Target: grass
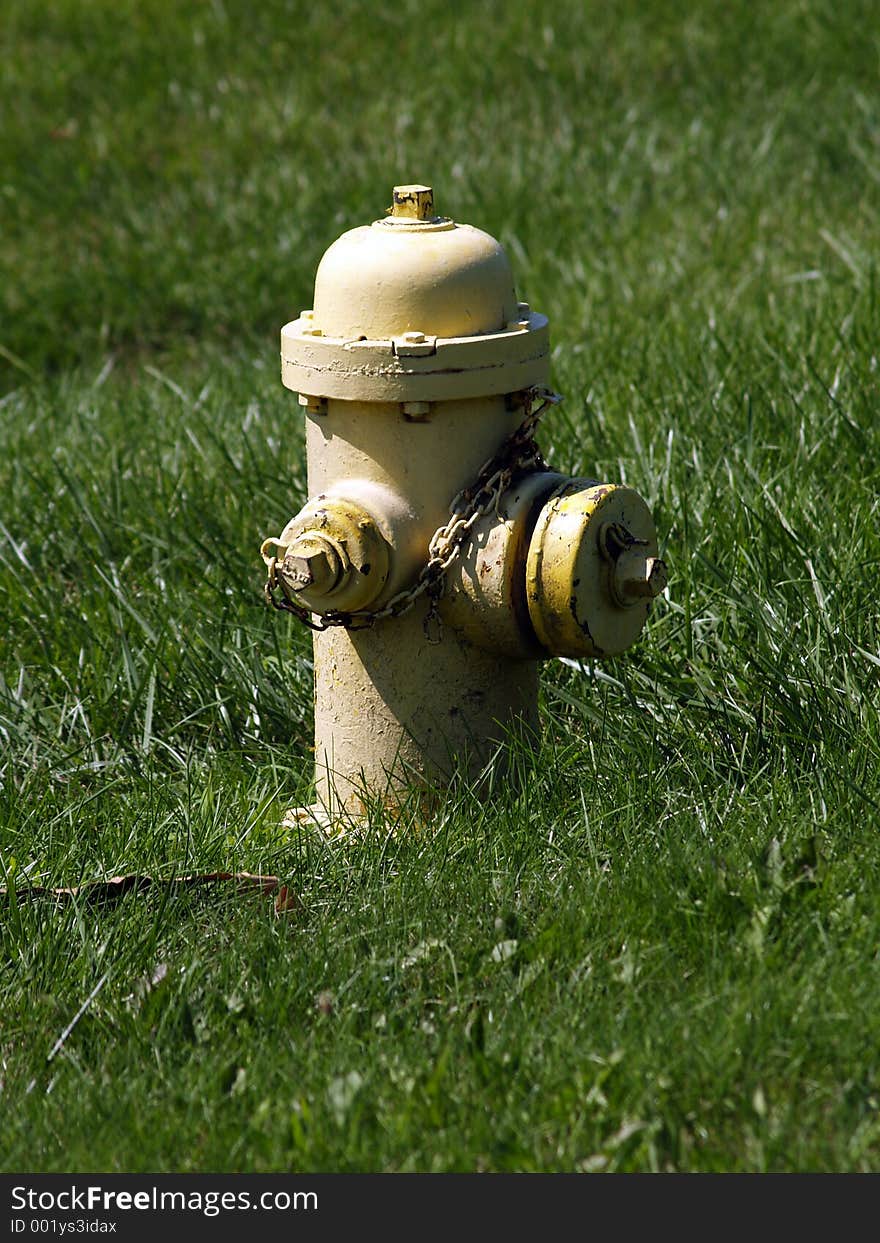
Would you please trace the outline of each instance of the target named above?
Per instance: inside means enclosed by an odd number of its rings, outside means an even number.
[[[877,1170],[880,1166],[880,806],[877,237],[880,124],[872,5],[811,3],[470,5],[309,5],[37,0],[4,13],[0,287],[0,609],[0,860],[7,885],[70,884],[136,870],[164,876],[223,867],[283,875],[299,904],[282,917],[262,897],[169,888],[126,897],[113,906],[32,901],[0,907],[0,1167],[39,1170]],[[557,468],[632,482],[653,505],[673,577],[640,645],[623,660],[596,667],[545,666],[542,752],[521,756],[524,793],[451,791],[430,833],[387,837],[379,813],[367,841],[321,848],[283,835],[280,811],[309,794],[311,682],[308,636],[261,605],[259,547],[306,495],[300,416],[277,376],[277,327],[307,304],[319,254],[342,229],[380,215],[395,180],[432,181],[440,208],[500,236],[514,261],[520,295],[552,316],[555,384],[566,396],[541,438]],[[56,1053],[53,1047],[98,984],[98,991]]]

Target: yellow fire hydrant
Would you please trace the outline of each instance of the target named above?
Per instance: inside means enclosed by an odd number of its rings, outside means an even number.
[[[373,799],[394,807],[409,789],[443,786],[455,771],[477,778],[512,728],[535,736],[537,724],[537,661],[552,656],[588,658],[618,655],[634,643],[666,578],[651,514],[641,496],[626,486],[565,477],[546,468],[533,438],[538,419],[558,398],[545,387],[549,373],[549,320],[516,299],[511,268],[501,244],[480,230],[436,215],[429,186],[395,186],[390,215],[345,233],[326,251],[316,274],[314,306],[281,330],[283,385],[297,393],[306,416],[309,501],[261,551],[268,568],[267,598],[314,630],[316,818],[361,814]]]

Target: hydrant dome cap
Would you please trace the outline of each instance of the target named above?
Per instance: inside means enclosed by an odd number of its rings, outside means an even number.
[[[382,221],[348,231],[329,247],[319,266],[315,283],[314,324],[324,335],[339,338],[383,339],[414,331],[441,338],[473,336],[501,332],[519,315],[510,262],[499,242],[476,227],[438,220],[398,223]]]

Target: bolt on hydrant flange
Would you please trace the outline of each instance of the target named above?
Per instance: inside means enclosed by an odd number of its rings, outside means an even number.
[[[316,276],[314,305],[281,332],[283,384],[297,393],[305,415],[310,500],[276,538],[263,541],[269,602],[298,616],[314,633],[316,796],[325,821],[361,815],[374,799],[394,808],[412,788],[442,787],[457,770],[475,779],[505,753],[500,745],[511,728],[537,735],[537,661],[552,656],[587,658],[618,655],[634,644],[667,577],[650,511],[631,488],[562,476],[546,468],[533,438],[539,417],[559,399],[545,388],[549,373],[548,319],[517,300],[508,258],[498,242],[482,231],[436,215],[430,186],[395,186],[388,216],[344,234],[325,252]]]

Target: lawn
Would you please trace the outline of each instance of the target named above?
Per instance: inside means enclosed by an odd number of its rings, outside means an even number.
[[[21,900],[0,900],[0,1168],[7,1170],[880,1170],[880,504],[877,245],[880,198],[880,26],[868,0],[675,3],[292,3],[6,0],[0,37],[0,881]],[[543,667],[543,750],[519,757],[521,789],[452,790],[425,830],[390,835],[378,811],[363,839],[327,844],[282,830],[282,811],[310,794],[311,676],[309,635],[262,604],[259,546],[305,499],[302,415],[279,379],[278,328],[310,302],[316,262],[340,231],[381,215],[399,181],[433,183],[438,209],[499,236],[512,258],[519,296],[551,316],[555,387],[566,396],[541,431],[543,450],[559,470],[632,483],[653,505],[671,581],[636,649],[610,664]],[[290,889],[289,910],[230,886],[158,886],[103,903],[86,891],[63,903],[25,892],[140,872],[164,879],[216,869],[278,875]]]

